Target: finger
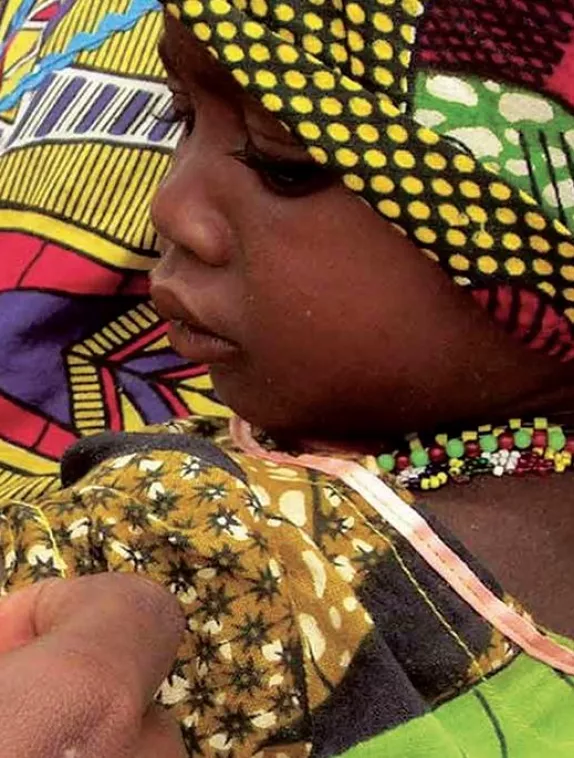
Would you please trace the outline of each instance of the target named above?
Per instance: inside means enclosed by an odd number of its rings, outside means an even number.
[[[143,711],[170,668],[184,627],[184,616],[175,598],[157,584],[149,580],[135,575],[109,573],[69,580],[51,580],[37,584],[6,598],[0,606],[0,623],[7,628],[6,639],[14,647],[35,637],[47,637],[45,643],[58,652],[72,653],[77,649],[83,657],[90,657],[104,669],[113,669],[118,680],[128,686],[130,693],[137,697]]]
[[[170,668],[183,626],[183,617],[175,600],[163,589],[151,582],[134,576],[109,574],[64,581],[49,582],[19,593],[2,604],[2,613],[22,615],[21,629],[32,631],[33,641],[3,655],[0,661],[0,733],[2,737],[2,757],[53,758],[76,754],[88,758],[105,755],[109,758],[130,756],[141,727],[142,717],[156,689]]]
[[[138,746],[134,751],[134,758],[188,758],[188,754],[182,739],[181,732],[174,718],[164,709],[152,704],[145,717]]]

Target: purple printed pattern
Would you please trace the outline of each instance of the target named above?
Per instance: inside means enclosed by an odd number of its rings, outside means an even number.
[[[35,94],[12,133],[8,144],[9,148],[19,147],[47,139],[54,140],[95,139],[99,140],[112,138],[115,143],[143,147],[160,142],[164,149],[173,149],[179,133],[179,125],[163,121],[157,118],[168,113],[170,106],[170,95],[163,84],[151,81],[123,80],[108,75],[84,71],[80,74],[69,69],[49,76]]]

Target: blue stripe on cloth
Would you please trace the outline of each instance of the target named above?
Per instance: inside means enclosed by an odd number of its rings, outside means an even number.
[[[160,7],[158,0],[133,0],[125,14],[110,13],[102,20],[97,30],[92,33],[81,32],[74,36],[64,52],[50,54],[38,62],[36,70],[23,77],[14,91],[0,99],[0,112],[10,109],[16,106],[23,94],[36,88],[53,72],[64,68],[72,64],[77,54],[86,50],[95,50],[114,34],[129,30],[147,13],[158,11]]]

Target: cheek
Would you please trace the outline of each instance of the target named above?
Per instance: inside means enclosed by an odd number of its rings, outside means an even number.
[[[385,292],[404,284],[397,275],[400,267],[392,264],[404,258],[406,241],[388,228],[371,210],[340,187],[302,201],[280,201],[257,217],[267,219],[265,223],[246,229],[245,248],[246,321],[251,324],[251,334],[246,335],[250,342],[257,334],[257,342],[288,354],[295,349],[307,360],[321,357],[321,345],[326,342],[334,352],[356,347],[357,335],[383,328],[397,309]],[[302,351],[309,343],[313,347],[312,355],[302,355]],[[403,317],[400,312],[392,321]],[[417,260],[422,256],[414,250]]]

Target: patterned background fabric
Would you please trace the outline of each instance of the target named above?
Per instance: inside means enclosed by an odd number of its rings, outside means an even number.
[[[127,430],[191,412],[218,414],[204,369],[187,366],[168,348],[164,325],[148,304],[146,272],[154,262],[156,239],[148,218],[149,200],[167,168],[179,127],[157,120],[168,108],[169,96],[163,84],[163,70],[155,50],[162,23],[157,4],[148,0],[49,2],[0,2],[1,69],[0,112],[0,315],[0,497],[42,492],[58,483],[59,457],[78,437],[106,429]]]

